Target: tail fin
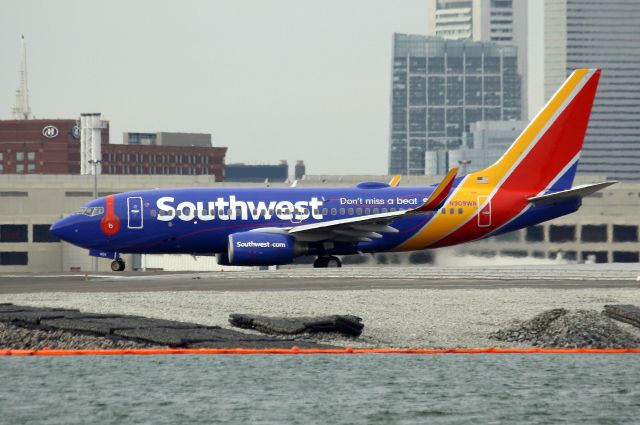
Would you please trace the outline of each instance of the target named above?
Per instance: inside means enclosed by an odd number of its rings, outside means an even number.
[[[578,69],[573,72],[507,151],[495,164],[484,170],[474,173],[469,177],[479,184],[491,184],[503,190],[526,191],[535,194],[547,190],[563,190],[571,187],[574,177],[600,75],[600,69]]]

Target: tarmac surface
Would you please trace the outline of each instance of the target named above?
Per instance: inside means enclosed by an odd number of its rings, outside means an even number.
[[[143,292],[166,291],[284,291],[402,289],[488,289],[511,288],[551,288],[555,289],[592,288],[639,288],[640,264],[597,264],[593,265],[577,265],[478,267],[462,267],[458,268],[381,266],[377,267],[345,267],[341,269],[330,269],[296,268],[275,270],[185,273],[153,272],[39,274],[35,273],[9,274],[0,275],[0,294],[40,293],[45,292]]]

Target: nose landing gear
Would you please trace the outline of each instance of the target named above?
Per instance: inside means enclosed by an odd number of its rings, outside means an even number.
[[[125,263],[121,258],[117,258],[116,260],[112,261],[111,266],[111,270],[115,272],[116,271],[124,271],[125,269],[126,264]]]
[[[313,266],[315,268],[338,268],[342,267],[342,262],[338,257],[332,256],[320,256],[314,261]]]

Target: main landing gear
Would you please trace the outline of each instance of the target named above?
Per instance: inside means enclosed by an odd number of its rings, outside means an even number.
[[[116,271],[124,271],[125,269],[125,261],[120,258],[115,259],[117,260],[112,261],[111,266],[111,270],[115,272]]]
[[[314,261],[313,266],[315,268],[338,268],[342,267],[342,262],[338,257],[332,256],[320,256]]]

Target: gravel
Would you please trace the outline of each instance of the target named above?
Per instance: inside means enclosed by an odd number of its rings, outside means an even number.
[[[540,347],[563,348],[627,348],[640,347],[640,339],[620,327],[611,319],[602,313],[594,310],[582,310],[572,311],[562,308],[546,311],[527,321],[513,327],[492,333],[490,337],[500,341],[512,343],[525,343]]]
[[[362,347],[435,348],[477,347],[528,347],[530,343],[498,341],[488,337],[491,333],[512,326],[514,322],[528,319],[546,310],[558,308],[602,311],[605,304],[639,304],[640,292],[632,288],[574,289],[502,288],[498,289],[397,289],[329,291],[278,291],[226,292],[204,291],[103,293],[46,293],[1,295],[0,301],[23,305],[74,308],[89,312],[137,315],[232,328],[227,319],[232,313],[246,313],[270,316],[315,316],[339,314],[348,314],[360,317],[366,325],[361,336],[357,338],[343,338],[312,334],[304,339],[334,345]],[[640,330],[626,329],[636,337],[640,337]]]

